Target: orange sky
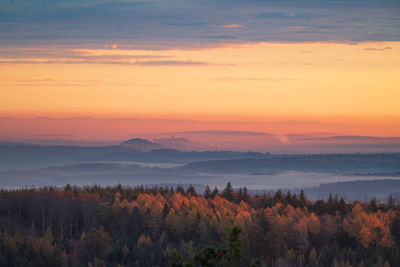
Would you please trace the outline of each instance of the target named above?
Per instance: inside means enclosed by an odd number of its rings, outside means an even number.
[[[228,45],[212,48],[173,50],[121,50],[117,45],[100,50],[65,50],[65,56],[60,56],[64,51],[57,47],[43,47],[21,48],[21,50],[54,50],[59,52],[56,57],[31,56],[23,58],[0,58],[0,74],[0,114],[5,116],[24,117],[44,116],[57,117],[85,116],[100,117],[123,117],[245,121],[310,120],[339,123],[384,124],[389,126],[387,135],[395,135],[400,121],[400,42],[366,42],[356,44],[334,43],[260,43],[244,45]]]

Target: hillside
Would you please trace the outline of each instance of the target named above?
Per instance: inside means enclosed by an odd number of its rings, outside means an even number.
[[[125,141],[120,144],[120,146],[129,148],[137,152],[147,152],[152,150],[159,149],[163,148],[163,146],[157,143],[149,141],[144,139],[138,138],[134,138]]]
[[[224,190],[219,191],[206,188],[203,195],[190,186],[185,190],[182,186],[145,188],[141,186],[133,188],[118,186],[113,187],[87,186],[83,188],[67,186],[63,188],[46,187],[41,189],[1,190],[0,195],[0,266],[61,266],[237,266],[331,266],[334,262],[341,266],[400,266],[400,206],[391,199],[384,203],[371,202],[351,203],[333,197],[326,201],[311,201],[302,192],[295,194],[278,192],[255,197],[248,194],[246,188],[233,189],[229,183]]]

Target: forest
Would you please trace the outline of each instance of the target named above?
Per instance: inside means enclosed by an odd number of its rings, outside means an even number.
[[[97,186],[78,187],[67,185],[61,188],[54,187],[5,189],[0,190],[0,266],[212,266],[347,266],[400,266],[400,206],[390,195],[386,202],[377,202],[374,198],[367,202],[347,202],[331,194],[327,200],[310,201],[302,190],[299,194],[279,191],[270,194],[250,195],[246,187],[234,189],[229,182],[223,190],[213,189],[207,186],[204,192],[198,192],[192,187],[153,187]]]

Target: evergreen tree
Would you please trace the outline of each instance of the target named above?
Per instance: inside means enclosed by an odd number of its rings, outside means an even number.
[[[393,219],[391,223],[391,228],[390,226],[391,233],[395,241],[400,248],[400,211],[398,211],[397,210],[396,215]]]
[[[278,190],[274,195],[273,199],[274,203],[274,204],[279,203],[283,203],[284,201],[284,196],[281,190]]]
[[[193,196],[197,196],[197,194],[194,187],[191,185],[190,185],[187,190],[187,195],[189,195],[189,194]]]
[[[219,195],[219,191],[217,187],[215,187],[211,194],[211,198],[213,198],[217,195]]]
[[[206,198],[210,198],[211,196],[211,190],[209,186],[208,185],[205,187],[204,196]]]
[[[72,188],[70,184],[66,184],[64,188],[64,191],[68,192],[72,192]]]
[[[176,188],[176,193],[180,193],[184,195],[185,195],[185,191],[183,187],[184,186],[178,185]]]
[[[387,200],[387,209],[394,209],[395,207],[395,201],[392,195],[390,194]]]
[[[305,195],[303,190],[301,190],[300,193],[299,200],[299,204],[301,208],[306,207],[308,202],[308,201]]]
[[[243,191],[242,187],[240,187],[236,195],[235,196],[235,202],[238,203],[243,200]]]
[[[243,200],[246,202],[248,202],[249,199],[248,190],[246,186],[244,186],[243,191]]]
[[[227,185],[223,191],[222,196],[223,197],[228,200],[231,201],[233,201],[234,197],[234,190],[230,182],[228,182]]]
[[[376,200],[376,197],[373,197],[369,203],[368,209],[372,212],[376,212],[378,208]]]

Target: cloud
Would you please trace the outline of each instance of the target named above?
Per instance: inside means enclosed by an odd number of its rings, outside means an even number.
[[[390,50],[393,48],[389,47],[386,47],[382,48],[364,48],[364,50],[373,51],[381,51]]]
[[[136,80],[132,79],[126,82],[118,81],[96,80],[91,79],[85,80],[69,80],[47,79],[25,79],[17,77],[16,78],[0,79],[0,84],[4,83],[8,85],[12,84],[18,86],[30,86],[28,87],[37,86],[92,86],[96,85],[107,86],[113,86],[111,87],[120,86],[126,86],[137,85],[138,83]],[[147,87],[151,85],[146,84]]]
[[[95,52],[99,53],[96,49],[84,50],[70,49],[66,49],[62,47],[56,48],[33,48],[30,47],[26,48],[8,48],[0,49],[0,58],[11,60],[18,59],[41,59],[45,58],[50,59],[60,58],[74,60],[117,60],[140,59],[168,58],[172,56],[165,55],[145,54],[140,54],[132,55],[129,50],[121,51],[126,53],[124,54],[100,54],[96,55]]]
[[[118,60],[93,60],[87,59],[89,60],[0,60],[0,64],[60,64],[94,64],[117,65],[127,65],[150,66],[184,66],[205,65],[210,65],[206,62],[186,60],[148,60],[140,61]]]
[[[209,65],[208,63],[204,62],[197,61],[193,61],[187,60],[188,61],[170,60],[150,60],[148,61],[138,61],[134,64],[136,65],[147,66],[182,66],[201,65]]]
[[[260,13],[255,17],[262,19],[282,19],[286,18],[286,16],[284,12],[269,12],[265,13]]]
[[[206,35],[202,36],[202,38],[211,39],[224,39],[222,40],[231,39],[235,39],[235,36],[231,35],[227,35],[222,34],[218,35]]]
[[[280,12],[273,12],[259,13],[256,17],[260,19],[312,19],[322,17],[324,16],[321,14],[317,14],[304,12],[296,13],[288,13],[282,12],[278,11]]]
[[[229,29],[234,28],[240,28],[244,26],[240,24],[230,24],[228,25],[223,25],[219,27],[221,28],[225,28]]]
[[[85,60],[64,60],[60,59],[58,60],[0,60],[0,64],[100,64],[121,65],[135,65],[135,62],[128,61],[114,60],[89,60],[91,59]]]
[[[59,49],[50,49],[48,54],[45,53],[46,49],[10,49],[0,50],[0,64],[4,65],[7,64],[95,64],[118,65],[158,66],[163,66],[172,65],[177,66],[206,65],[209,63],[190,60],[179,60],[173,59],[172,55],[137,54],[131,54],[134,52],[130,50],[121,50],[114,52],[117,54],[103,54],[110,52],[99,50],[70,50],[61,48]],[[39,82],[53,82],[48,80],[43,80]]]
[[[267,82],[279,82],[298,81],[310,81],[306,79],[290,78],[280,78],[266,77],[262,78],[256,77],[219,77],[215,79],[218,81],[225,82],[248,81],[252,81]]]
[[[76,135],[68,134],[30,134],[32,135],[27,135],[27,137],[39,138],[37,137],[43,138],[43,137],[47,138],[51,137],[50,138],[56,137],[57,138],[65,138],[76,137]]]
[[[400,2],[371,0],[359,1],[340,0],[320,1],[288,0],[276,1],[262,0],[222,0],[216,1],[204,0],[205,4],[200,6],[196,0],[114,0],[75,0],[39,1],[33,5],[32,1],[16,0],[12,1],[0,1],[0,47],[5,45],[38,44],[55,44],[92,45],[117,44],[118,48],[127,45],[167,49],[179,47],[205,46],[223,44],[235,42],[239,43],[279,41],[286,42],[317,42],[324,41],[349,42],[372,41],[400,41],[398,26],[400,22]],[[234,31],[234,35],[226,35],[227,29],[243,28],[245,24],[245,29]]]

